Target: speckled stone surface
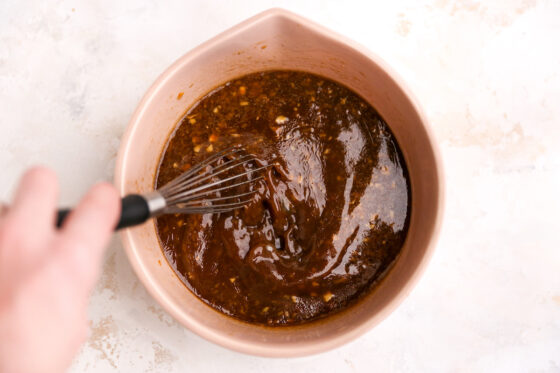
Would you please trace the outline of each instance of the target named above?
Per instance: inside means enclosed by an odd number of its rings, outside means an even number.
[[[210,37],[269,7],[281,5],[358,41],[383,57],[402,75],[423,104],[441,147],[447,180],[447,204],[441,238],[431,264],[413,293],[388,319],[358,340],[331,352],[300,359],[266,359],[242,355],[213,345],[183,328],[160,308],[137,280],[116,236],[108,249],[102,276],[91,300],[91,336],[75,360],[70,372],[357,372],[560,372],[560,195],[560,1],[551,0],[454,1],[450,0],[382,2],[332,1],[288,1],[281,4],[270,1],[84,1],[4,1],[0,2],[0,162],[1,173],[0,199],[8,200],[19,176],[27,166],[40,163],[54,167],[61,179],[61,204],[74,203],[94,181],[111,179],[119,140],[139,99],[157,76],[179,56]]]

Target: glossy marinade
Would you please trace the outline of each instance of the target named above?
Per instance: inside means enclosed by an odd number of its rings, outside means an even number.
[[[270,164],[264,179],[257,181],[253,187],[256,192],[248,206],[230,213],[198,215],[169,215],[157,218],[157,230],[167,259],[189,289],[210,306],[226,314],[248,322],[274,326],[299,324],[331,314],[350,305],[375,286],[398,255],[406,236],[410,211],[410,191],[407,170],[399,147],[387,125],[374,108],[349,89],[335,82],[309,73],[290,71],[271,71],[247,75],[216,88],[191,107],[170,139],[160,164],[156,186],[160,186],[209,155],[235,144],[242,144],[247,151],[255,155],[261,165]]]

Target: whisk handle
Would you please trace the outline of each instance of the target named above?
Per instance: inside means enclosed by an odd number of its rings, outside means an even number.
[[[141,224],[151,217],[148,201],[143,196],[136,194],[130,194],[121,199],[122,206],[121,211],[121,215],[115,230],[117,230]],[[56,226],[61,227],[64,221],[71,211],[70,209],[60,209],[57,214]]]

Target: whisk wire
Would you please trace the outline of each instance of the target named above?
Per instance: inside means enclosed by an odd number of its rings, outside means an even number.
[[[253,183],[258,180],[263,178],[262,176],[253,179],[245,180],[235,184],[229,185],[224,186],[209,190],[205,190],[205,189],[222,184],[225,182],[229,181],[245,176],[250,173],[260,170],[260,168],[255,170],[249,171],[243,174],[236,175],[231,177],[208,184],[194,189],[177,194],[169,198],[169,203],[179,203],[182,201],[186,201],[204,197],[210,195],[230,189]],[[238,195],[228,197],[230,198],[234,198]],[[196,193],[203,191],[205,192],[200,193]]]
[[[226,194],[242,187],[247,187],[264,177],[258,173],[271,166],[269,165],[253,168],[248,168],[251,163],[255,161],[253,155],[240,153],[244,150],[239,147],[232,147],[214,154],[199,164],[194,166],[158,190],[159,194],[165,199],[166,206],[163,213],[197,214],[229,212],[244,206],[251,202],[251,197],[258,191],[252,190]],[[235,169],[243,169],[243,172],[235,173]]]
[[[243,197],[255,194],[258,191],[254,190],[244,193],[236,194],[234,197],[230,196],[226,196],[222,197],[212,198],[201,200],[201,202],[212,202],[229,200],[231,199]],[[191,200],[198,198],[193,196],[192,197],[194,198],[188,199],[185,201],[191,202]],[[202,194],[206,196],[207,193]],[[258,179],[254,179],[253,181],[257,180]],[[178,204],[182,203],[184,202],[178,202],[180,203]]]
[[[247,155],[248,156],[243,156],[238,159],[228,161],[221,165],[217,166],[211,170],[187,179],[183,180],[180,184],[175,186],[167,192],[171,193],[178,190],[184,190],[192,188],[196,185],[200,184],[210,179],[226,172],[230,170],[248,163],[254,160],[251,156]]]
[[[200,163],[192,167],[186,171],[178,177],[169,182],[159,189],[161,193],[174,189],[174,187],[179,185],[193,175],[200,171],[204,168],[212,163],[212,162],[217,161],[222,158],[228,157],[236,153],[241,151],[241,148],[235,147],[231,147],[216,153]]]

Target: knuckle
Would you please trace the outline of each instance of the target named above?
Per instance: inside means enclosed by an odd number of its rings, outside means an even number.
[[[26,172],[25,176],[35,180],[45,181],[50,181],[55,179],[56,177],[54,171],[49,168],[45,166],[34,166]]]
[[[22,237],[20,225],[12,219],[5,219],[0,225],[0,246],[4,247],[7,246],[11,246],[17,243],[18,239]]]
[[[107,183],[100,183],[93,187],[90,195],[96,203],[111,204],[115,204],[118,199],[118,194],[115,188],[111,184]]]
[[[115,193],[115,189],[114,186],[107,182],[100,182],[102,183],[98,183],[94,188],[100,193],[107,194],[111,193]]]
[[[0,246],[4,248],[10,248],[10,250],[16,250],[25,255],[32,253],[36,253],[38,249],[46,245],[50,236],[42,232],[30,230],[28,223],[17,217],[9,217],[0,223]]]
[[[54,171],[46,167],[42,166],[35,166],[26,172],[24,176],[24,180],[26,183],[41,187],[44,190],[49,192],[54,190],[55,192],[58,187],[57,179],[56,175]]]

